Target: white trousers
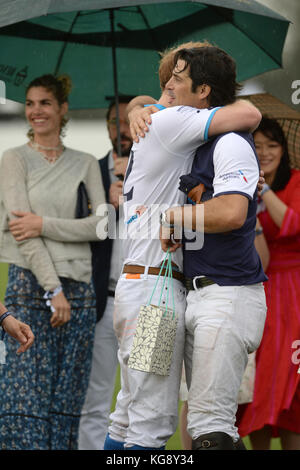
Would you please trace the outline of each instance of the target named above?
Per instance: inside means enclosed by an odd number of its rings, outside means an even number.
[[[187,299],[186,322],[187,333],[186,340],[185,363],[188,388],[188,431],[194,440],[202,434],[218,431],[227,433],[236,441],[239,437],[235,423],[239,388],[247,363],[249,353],[257,349],[262,337],[266,315],[266,305],[264,288],[262,284],[247,286],[222,287],[215,284],[188,293]]]
[[[118,361],[117,357],[118,343],[114,332],[113,325],[114,297],[109,296],[107,299],[107,305],[103,316],[96,326],[93,353],[92,365],[90,379],[84,406],[82,410],[79,429],[79,450],[103,450],[104,441],[108,430],[109,416],[114,388],[116,372]]]
[[[183,360],[185,331],[184,322],[184,315],[186,304],[186,298],[185,289],[179,281],[173,280],[175,308],[179,318],[175,344],[169,376],[163,376],[131,369],[127,366],[138,316],[141,305],[147,304],[157,280],[157,276],[140,275],[140,279],[128,279],[124,273],[117,284],[115,299],[114,325],[119,344],[118,355],[121,373],[121,389],[118,395],[115,410],[110,417],[112,421],[109,430],[110,438],[124,442],[126,447],[137,445],[148,447],[159,448],[165,445],[168,440],[176,430],[178,419],[178,403],[180,382]],[[158,306],[163,279],[160,279],[151,303]],[[162,296],[162,301],[166,302],[166,293]]]

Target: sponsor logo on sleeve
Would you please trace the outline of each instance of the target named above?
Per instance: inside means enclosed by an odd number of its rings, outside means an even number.
[[[220,175],[220,179],[225,183],[229,182],[229,181],[238,179],[241,180],[241,179],[246,183],[248,184],[248,181],[245,174],[242,170],[236,170],[238,171],[229,172],[222,175]]]

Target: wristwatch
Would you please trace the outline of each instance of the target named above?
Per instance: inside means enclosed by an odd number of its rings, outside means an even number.
[[[174,224],[170,224],[167,220],[167,217],[166,212],[162,212],[160,215],[160,225],[167,228],[174,228]]]

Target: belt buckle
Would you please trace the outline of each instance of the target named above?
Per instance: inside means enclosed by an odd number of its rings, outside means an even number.
[[[198,276],[194,277],[192,282],[194,289],[194,290],[198,290],[199,289],[196,285],[197,278],[198,279],[200,279],[206,277],[203,275]]]

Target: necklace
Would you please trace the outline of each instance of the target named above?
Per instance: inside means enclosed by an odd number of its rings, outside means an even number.
[[[63,146],[61,142],[61,140],[59,144],[59,145],[55,147],[49,147],[41,145],[36,142],[32,142],[32,147],[36,149],[48,150],[48,151],[52,150],[53,151],[60,151]]]
[[[52,147],[44,146],[38,143],[31,140],[29,144],[33,147],[32,148],[39,152],[49,163],[55,163],[58,159],[65,149],[65,148],[61,141],[60,141],[58,146],[54,147]],[[57,155],[53,156],[46,155],[43,151],[50,151],[59,152]]]

